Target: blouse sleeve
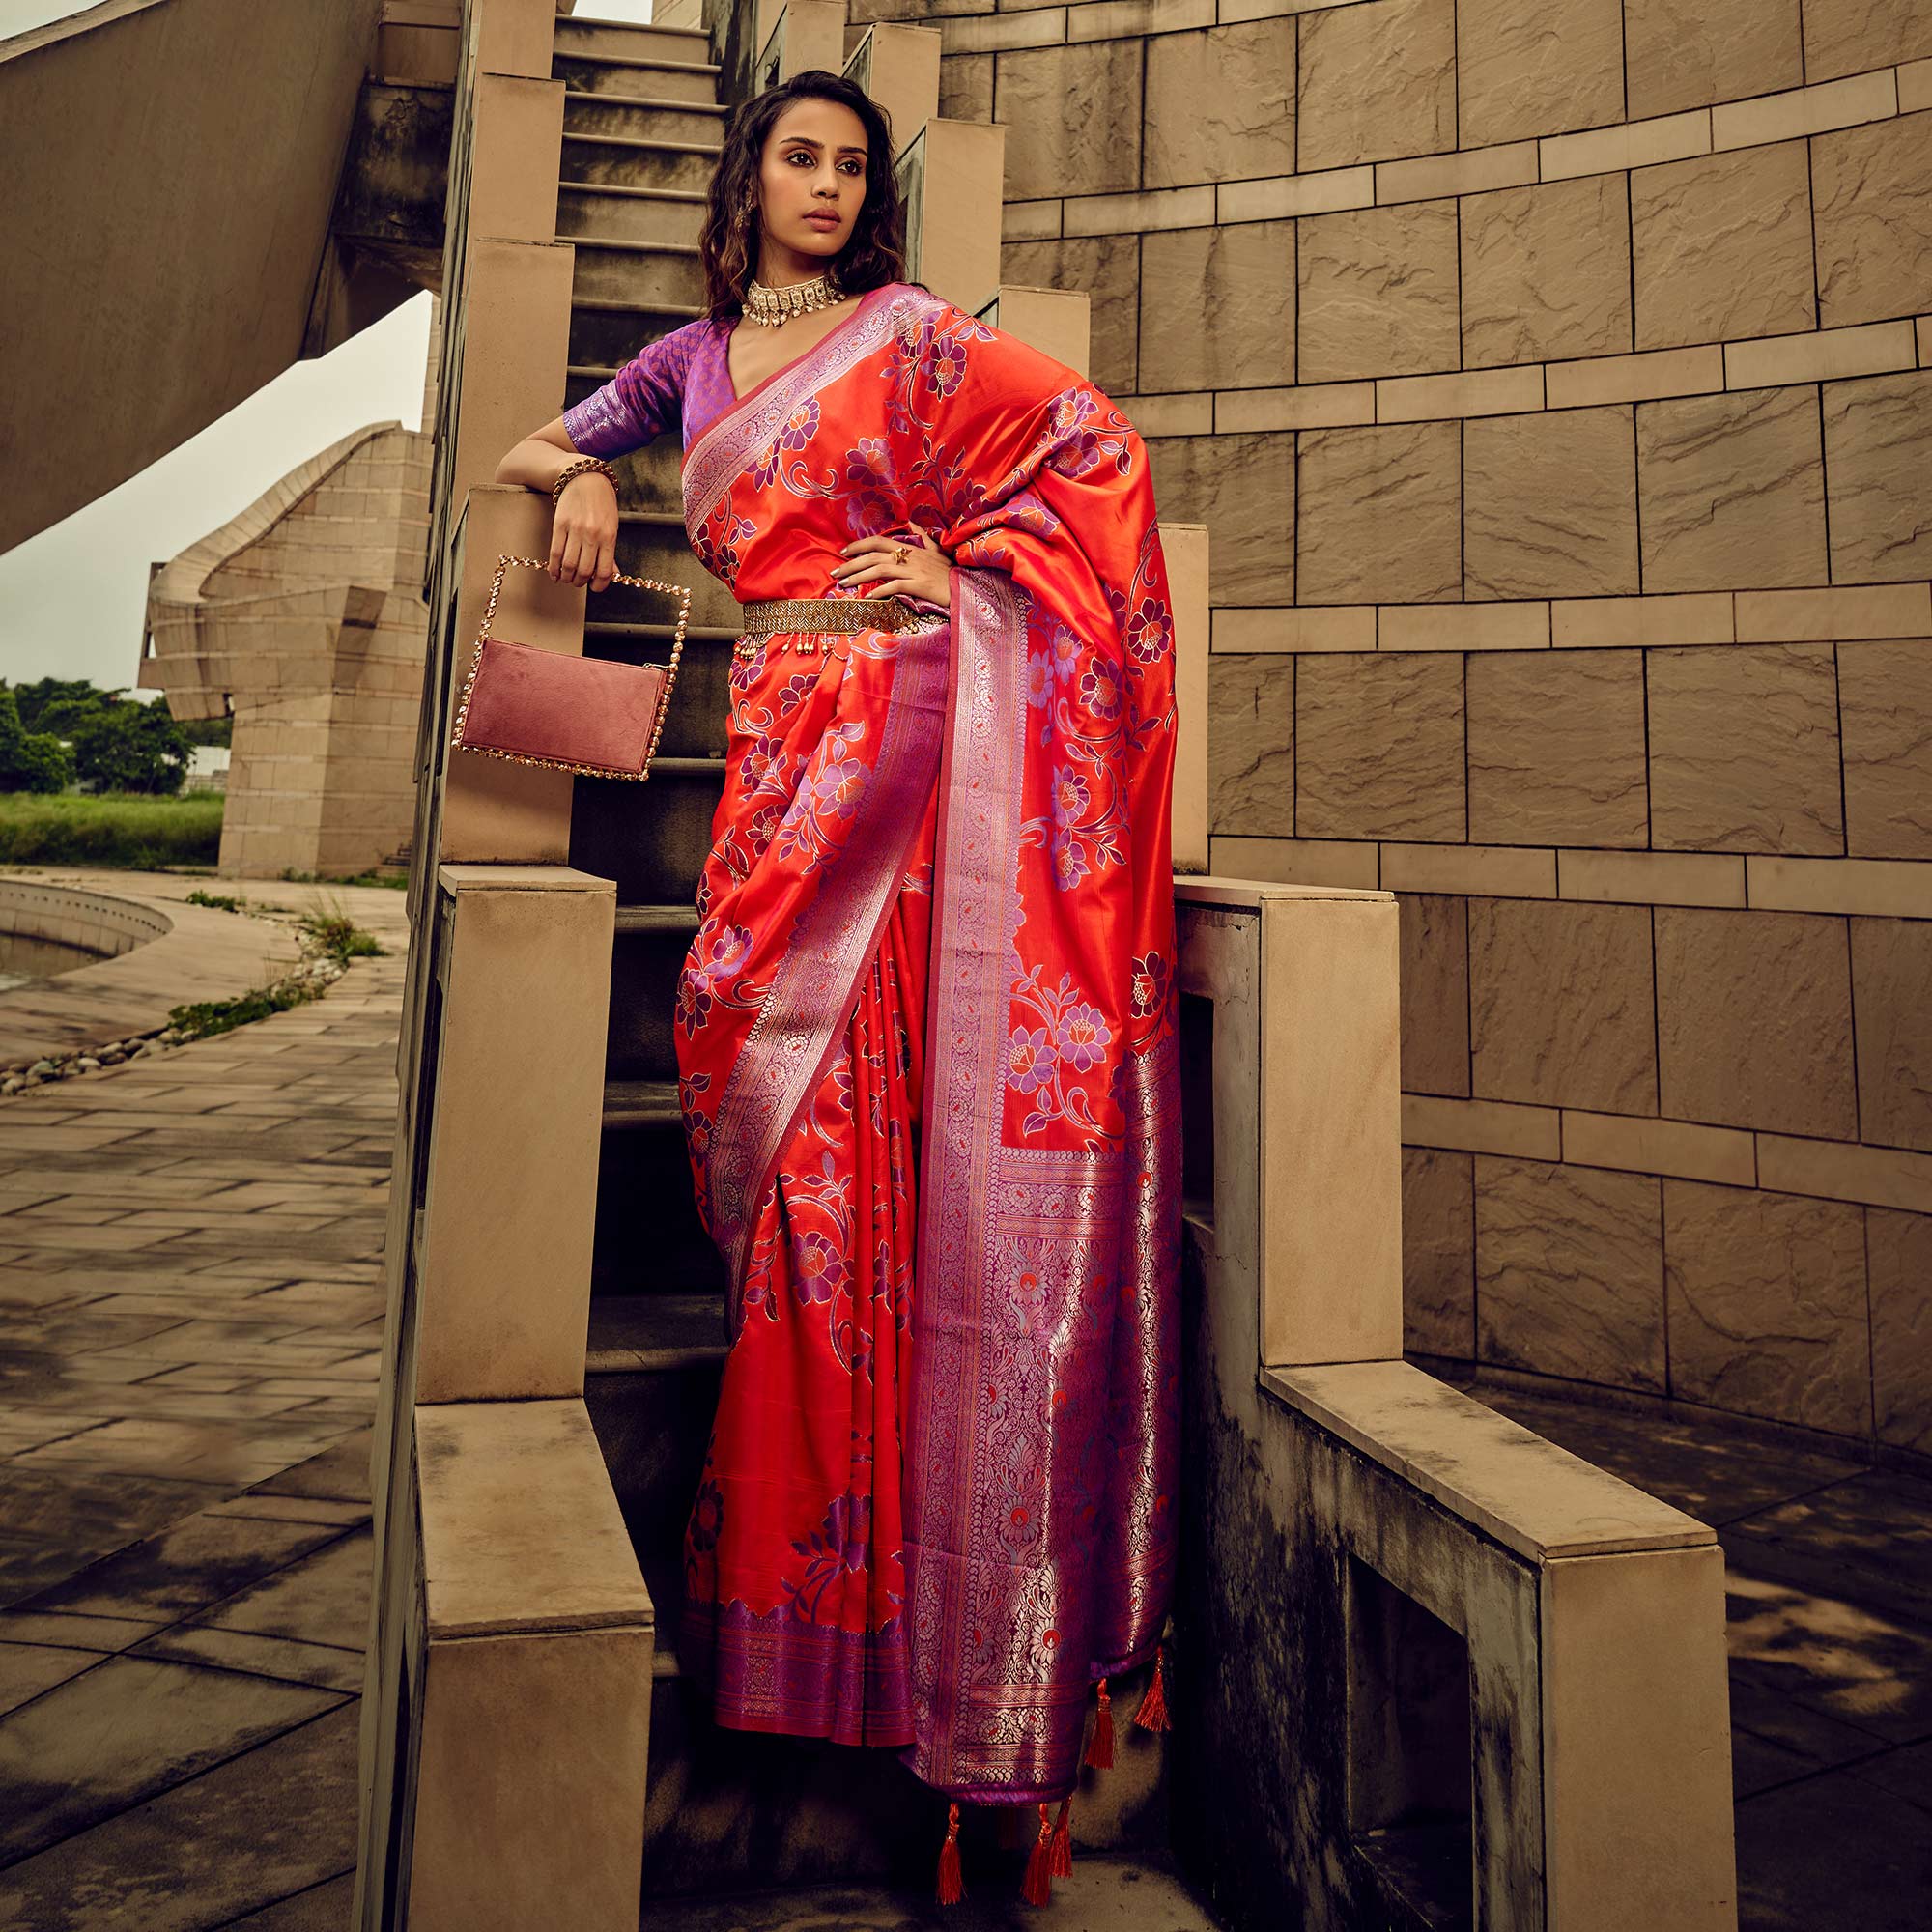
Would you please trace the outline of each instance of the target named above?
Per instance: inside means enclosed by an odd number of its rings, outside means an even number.
[[[610,458],[626,454],[681,423],[683,388],[692,346],[692,325],[652,341],[614,373],[611,380],[561,414],[566,434],[579,453]]]

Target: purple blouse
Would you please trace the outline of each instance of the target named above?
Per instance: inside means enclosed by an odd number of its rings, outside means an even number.
[[[705,428],[735,402],[725,352],[732,323],[700,318],[648,344],[604,384],[561,414],[566,433],[578,452],[609,458],[624,455],[647,443],[676,423],[681,426],[682,445],[687,451]]]

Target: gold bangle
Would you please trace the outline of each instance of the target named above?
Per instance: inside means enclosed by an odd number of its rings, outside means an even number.
[[[562,491],[575,476],[590,471],[602,472],[611,484],[614,494],[619,481],[614,469],[605,460],[592,456],[584,456],[574,460],[561,470],[552,486],[553,504],[559,501]]]

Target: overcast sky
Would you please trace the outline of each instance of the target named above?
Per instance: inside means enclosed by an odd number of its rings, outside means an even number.
[[[363,426],[392,420],[419,429],[431,300],[425,292],[323,358],[297,363],[224,416],[106,496],[0,557],[0,674],[13,684],[45,675],[87,677],[110,689],[131,690],[138,671],[150,562],[172,556],[228,521],[286,473],[344,435]],[[56,0],[0,0],[0,39],[82,10]],[[582,14],[600,18],[648,20],[650,0],[579,0]]]

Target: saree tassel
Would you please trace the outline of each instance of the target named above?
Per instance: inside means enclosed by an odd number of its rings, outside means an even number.
[[[1114,1728],[1106,1677],[1101,1677],[1097,1684],[1097,1714],[1094,1727],[1083,1763],[1096,1769],[1111,1769],[1115,1763],[1114,1748]]]
[[[948,1832],[939,1855],[936,1884],[936,1899],[941,1904],[958,1903],[964,1895],[960,1860],[957,1844],[960,1807],[956,1802],[949,1806]]]
[[[1051,1898],[1051,1850],[1052,1827],[1047,1804],[1039,1804],[1039,1825],[1038,1833],[1029,1859],[1021,1889],[1022,1900],[1033,1905],[1047,1905]]]
[[[1056,1878],[1071,1876],[1070,1821],[1071,1794],[1061,1804],[1051,1841],[1050,1856],[1050,1875]]]
[[[1164,1645],[1157,1646],[1155,1671],[1135,1716],[1134,1722],[1137,1726],[1153,1731],[1165,1731],[1171,1728],[1164,1688]]]

